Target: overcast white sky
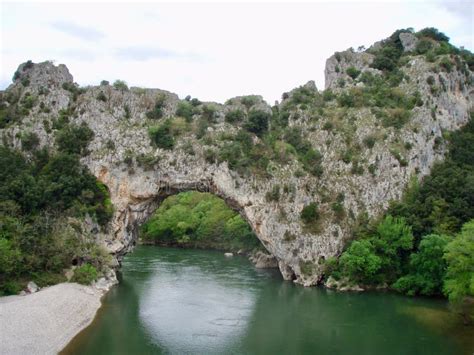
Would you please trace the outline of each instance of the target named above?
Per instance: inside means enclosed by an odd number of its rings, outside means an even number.
[[[230,97],[247,94],[260,94],[270,103],[280,99],[282,93],[314,79],[318,88],[324,89],[324,61],[336,51],[363,45],[367,47],[374,42],[387,37],[397,29],[411,27],[417,30],[426,27],[436,27],[450,37],[453,44],[474,50],[474,1],[387,1],[369,2],[347,1],[343,2],[279,3],[266,2],[262,3],[160,3],[146,2],[68,3],[50,2],[10,3],[0,0],[1,23],[0,62],[0,89],[7,88],[18,65],[29,59],[35,62],[50,60],[67,65],[76,82],[82,85],[96,85],[103,79],[111,81],[122,79],[132,86],[154,87],[169,90],[183,97],[189,94],[202,100],[223,102]]]

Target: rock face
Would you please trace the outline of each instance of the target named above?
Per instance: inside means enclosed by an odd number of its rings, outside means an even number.
[[[321,153],[322,176],[301,173],[301,165],[294,157],[284,164],[270,162],[264,177],[254,174],[240,174],[230,168],[227,162],[208,159],[206,155],[213,143],[197,139],[196,129],[182,133],[171,151],[157,148],[150,143],[148,129],[157,122],[147,117],[146,112],[152,110],[158,97],[165,102],[162,111],[164,118],[175,116],[179,100],[177,95],[163,90],[134,88],[123,90],[108,85],[83,88],[79,93],[72,90],[73,79],[64,65],[55,66],[49,62],[20,66],[15,81],[5,92],[19,96],[20,103],[27,92],[37,97],[39,102],[21,122],[0,131],[4,142],[17,148],[21,147],[19,132],[34,131],[44,146],[54,142],[54,133],[48,128],[61,110],[74,109],[70,121],[77,124],[84,122],[94,131],[95,137],[89,146],[90,154],[82,159],[96,177],[109,187],[115,213],[107,234],[98,234],[98,238],[118,260],[133,248],[137,240],[139,226],[144,223],[166,197],[182,191],[194,190],[212,193],[222,198],[244,217],[269,253],[273,256],[284,278],[308,286],[321,281],[323,260],[341,252],[354,224],[365,212],[370,217],[379,215],[391,200],[400,198],[405,187],[412,177],[420,178],[428,173],[435,162],[444,156],[443,133],[457,129],[467,122],[474,98],[471,71],[433,72],[433,64],[427,62],[420,56],[412,56],[402,70],[409,79],[400,83],[400,90],[409,95],[420,92],[423,103],[412,110],[409,122],[399,129],[382,127],[373,111],[368,108],[342,108],[332,104],[317,116],[300,106],[293,108],[288,120],[289,127],[300,128],[313,148]],[[350,67],[380,75],[378,70],[369,67],[374,55],[364,52],[358,53],[350,50],[336,54],[326,61],[326,88],[341,91],[364,86],[348,76],[346,70]],[[235,98],[224,104],[213,104],[215,123],[205,132],[209,140],[220,141],[226,135],[236,133],[239,129],[224,120],[226,113],[234,109],[249,110],[249,104],[242,98]],[[317,229],[307,229],[299,217],[303,207],[313,202],[318,203],[322,218]],[[350,146],[365,147],[368,135],[376,139],[370,148],[358,149],[358,164],[340,158]],[[250,107],[272,113],[272,108],[259,97],[255,97]],[[267,196],[277,184],[283,191],[277,200],[269,200]],[[402,40],[406,48],[413,48],[415,40],[407,37]],[[309,82],[304,89],[318,93],[315,85]],[[281,104],[280,109],[296,94],[291,92]],[[206,113],[203,109],[193,117],[193,122]],[[338,87],[338,79],[345,79],[345,88]],[[432,85],[445,88],[433,94]],[[21,82],[29,77],[29,84],[26,88]],[[333,207],[340,195],[338,211]],[[426,83],[431,75],[435,84]]]

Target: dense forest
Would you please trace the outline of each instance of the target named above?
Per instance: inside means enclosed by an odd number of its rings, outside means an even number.
[[[419,183],[416,179],[408,188],[402,201],[393,202],[383,218],[368,223],[362,219],[353,240],[339,258],[329,258],[326,263],[326,273],[337,280],[372,286],[383,285],[409,295],[425,295],[429,296],[446,295],[455,309],[461,313],[468,323],[473,314],[474,277],[474,114],[471,114],[471,120],[461,130],[451,133],[448,138],[448,154],[445,161],[435,165],[430,174]]]
[[[168,197],[160,206],[147,223],[142,226],[141,237],[144,241],[162,245],[170,245],[182,247],[207,248],[235,251],[241,250],[247,252],[262,246],[245,220],[236,212],[230,209],[222,199],[208,193],[202,193],[194,191],[189,191]]]
[[[22,151],[0,146],[0,294],[18,293],[28,281],[33,280],[40,286],[65,281],[64,269],[70,268],[73,264],[80,266],[76,271],[73,281],[88,283],[97,276],[97,271],[107,264],[108,256],[107,252],[99,247],[93,238],[82,230],[82,218],[89,215],[104,229],[112,214],[112,207],[106,186],[100,183],[79,160],[94,133],[87,127],[65,124],[57,133],[56,142],[58,146],[58,152],[46,147],[38,149],[38,141],[36,137],[26,136],[21,137]]]

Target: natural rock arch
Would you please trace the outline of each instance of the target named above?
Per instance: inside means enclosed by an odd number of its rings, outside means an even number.
[[[158,179],[148,183],[135,180],[130,181],[127,176],[122,176],[117,181],[117,170],[113,173],[103,166],[98,174],[98,178],[109,187],[115,210],[114,218],[111,224],[112,231],[104,237],[104,241],[111,252],[120,260],[124,255],[132,250],[138,238],[139,227],[148,219],[166,198],[181,192],[190,191],[207,192],[222,198],[230,208],[238,212],[247,222],[269,253],[276,257],[280,269],[284,278],[290,280],[296,277],[290,265],[285,264],[284,255],[279,256],[279,251],[274,245],[265,220],[254,206],[252,200],[243,195],[238,194],[228,170],[218,175],[222,177],[228,175],[226,179],[216,179],[213,172],[207,174],[205,167],[201,178],[188,177],[182,179],[178,178],[174,179],[168,173],[165,179],[158,170],[152,173]]]
[[[178,105],[184,102],[175,94],[158,89],[128,88],[105,85],[81,88],[74,84],[72,76],[64,65],[55,66],[52,62],[20,64],[14,83],[6,90],[20,102],[28,95],[42,100],[19,123],[1,130],[2,138],[10,146],[21,148],[21,133],[27,129],[37,135],[41,146],[49,146],[54,140],[53,122],[65,112],[71,124],[87,124],[95,135],[88,147],[90,153],[81,159],[97,178],[108,186],[115,211],[108,233],[99,236],[112,254],[120,256],[132,249],[138,225],[144,221],[166,195],[173,191],[205,188],[224,199],[242,214],[267,249],[277,260],[283,277],[308,286],[316,284],[322,277],[322,261],[341,252],[358,217],[365,213],[372,217],[380,214],[391,200],[399,199],[411,177],[420,178],[429,173],[433,164],[444,157],[443,132],[456,130],[467,122],[473,106],[471,71],[454,69],[448,72],[440,71],[438,80],[446,85],[434,96],[426,78],[432,75],[432,65],[419,56],[408,57],[410,65],[399,69],[411,80],[401,82],[397,89],[410,95],[417,94],[423,102],[409,111],[409,120],[401,127],[385,127],[370,107],[341,107],[333,95],[360,90],[361,85],[347,76],[346,69],[352,66],[363,72],[381,75],[381,71],[369,67],[374,55],[347,50],[329,58],[326,65],[327,88],[332,90],[332,102],[326,112],[320,103],[325,100],[312,81],[286,94],[281,102],[272,108],[277,112],[290,104],[286,118],[288,127],[298,129],[308,145],[320,154],[318,174],[302,170],[305,166],[298,154],[291,154],[289,159],[271,160],[266,171],[258,173],[249,169],[243,173],[230,169],[226,159],[210,160],[206,158],[206,149],[217,151],[222,148],[218,140],[225,135],[234,137],[245,128],[243,124],[226,123],[226,114],[239,109],[248,115],[252,109],[271,115],[273,109],[259,96],[233,98],[224,104],[199,102],[200,107],[190,118],[191,129],[181,133],[172,149],[161,149],[152,144],[148,131],[151,126],[176,118]],[[299,217],[302,209],[310,203],[317,203],[322,216],[318,230],[308,230]],[[204,132],[214,142],[209,143],[197,136],[197,122],[209,113],[207,105],[213,106],[213,121]],[[359,146],[356,161],[343,158],[343,152]],[[265,198],[277,185],[284,191],[277,199]],[[146,113],[155,110],[157,101],[161,102],[160,117],[150,118]],[[140,166],[140,157],[152,157],[152,166]],[[262,138],[255,131],[251,134],[252,144],[262,144]],[[375,133],[378,138],[369,149],[364,140]],[[292,98],[309,96],[309,107]],[[338,216],[331,207],[337,202],[344,213]],[[279,138],[282,147],[289,143],[282,134]],[[348,83],[342,88],[336,83],[341,80]],[[27,88],[21,83],[27,78]]]

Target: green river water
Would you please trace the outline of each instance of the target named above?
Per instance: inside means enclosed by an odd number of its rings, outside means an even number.
[[[448,312],[445,300],[406,297],[391,293],[372,292],[360,293],[338,293],[318,287],[306,288],[283,281],[277,270],[257,270],[245,257],[226,258],[222,252],[139,246],[123,261],[119,285],[113,288],[103,299],[103,305],[93,323],[76,337],[62,353],[67,354],[351,354],[474,354],[474,330],[463,326]]]

